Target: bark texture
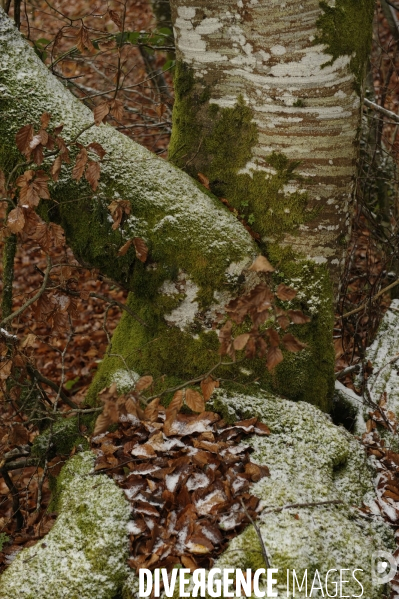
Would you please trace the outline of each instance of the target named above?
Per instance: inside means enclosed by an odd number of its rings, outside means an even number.
[[[205,0],[171,0],[179,65],[176,77],[177,98],[170,156],[173,162],[194,175],[201,171],[211,180],[211,188],[217,195],[225,197],[251,221],[272,253],[281,254],[281,248],[288,248],[319,264],[326,264],[337,283],[345,249],[345,239],[349,230],[348,206],[351,196],[357,151],[356,140],[359,123],[360,97],[365,67],[371,43],[373,0],[339,0],[330,3],[313,0],[296,1],[222,0],[216,3]]]

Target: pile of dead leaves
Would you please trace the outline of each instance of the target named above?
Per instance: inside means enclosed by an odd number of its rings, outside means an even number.
[[[173,407],[166,409],[158,401],[149,405],[141,417],[130,409],[126,416],[120,416],[117,430],[93,437],[93,448],[97,455],[95,471],[108,473],[124,491],[132,506],[133,519],[130,523],[130,554],[129,563],[132,568],[165,568],[169,570],[180,564],[192,570],[199,567],[211,568],[215,558],[225,549],[229,541],[242,531],[260,512],[259,499],[249,492],[251,483],[269,475],[268,468],[251,462],[249,458],[251,447],[239,442],[249,434],[268,435],[270,430],[255,417],[229,426],[217,413],[205,411],[197,415],[178,413]]]

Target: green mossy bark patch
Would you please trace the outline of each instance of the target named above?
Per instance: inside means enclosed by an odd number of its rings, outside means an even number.
[[[210,89],[200,80],[196,80],[191,68],[181,62],[177,64],[175,75],[175,99],[171,142],[169,148],[169,160],[196,178],[200,171],[209,179],[211,191],[218,197],[226,199],[260,236],[277,239],[285,233],[293,233],[299,225],[309,221],[316,215],[315,210],[308,210],[308,195],[306,191],[284,192],[284,186],[291,182],[299,182],[304,179],[295,172],[300,162],[290,161],[283,153],[271,153],[267,159],[271,172],[253,169],[252,174],[241,172],[253,158],[253,151],[258,142],[258,134],[251,109],[240,96],[233,108],[221,108],[210,100]]]
[[[319,3],[323,13],[316,22],[319,32],[315,39],[315,43],[321,43],[326,45],[325,53],[331,55],[332,59],[324,64],[331,65],[340,56],[350,56],[350,68],[356,79],[355,86],[356,92],[360,94],[371,47],[373,17],[375,6],[374,0],[336,0],[333,7],[323,0]]]

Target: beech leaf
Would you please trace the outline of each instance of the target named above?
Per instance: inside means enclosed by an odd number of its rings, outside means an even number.
[[[295,298],[297,291],[294,289],[282,283],[278,286],[276,293],[276,295],[280,300],[285,301],[289,301]]]
[[[291,320],[294,324],[304,324],[310,322],[311,318],[305,315],[304,315],[302,311],[298,310],[288,310],[287,312]]]
[[[25,224],[25,218],[23,208],[20,206],[18,206],[9,212],[7,220],[7,227],[10,232],[14,234],[20,233],[23,229]]]
[[[125,255],[132,244],[133,242],[132,238],[131,240],[129,240],[122,246],[121,247],[118,252],[118,256],[123,256]]]
[[[134,239],[133,237],[133,242],[135,249],[136,255],[139,260],[144,263],[146,261],[148,254],[148,248],[143,239],[136,237]]]
[[[146,389],[152,385],[153,381],[153,377],[151,376],[142,376],[137,382],[135,386],[135,390],[137,391],[141,391]]]
[[[205,403],[204,399],[200,393],[196,391],[191,389],[187,389],[185,395],[185,402],[188,407],[195,412],[201,413],[205,411]]]
[[[279,363],[283,361],[283,355],[279,347],[270,347],[267,353],[267,360],[266,364],[269,371],[273,370]]]
[[[201,381],[200,385],[201,389],[205,402],[209,400],[214,390],[214,389],[219,387],[219,381],[217,381],[213,380],[211,376],[210,376],[205,379]]]
[[[79,181],[83,175],[88,158],[86,149],[82,148],[78,154],[76,159],[76,163],[72,171],[72,179]]]
[[[301,342],[295,337],[291,334],[287,333],[282,339],[282,341],[286,349],[291,352],[296,352],[300,351],[306,347],[306,344]]]
[[[87,147],[86,149],[90,149],[96,153],[102,160],[106,153],[106,151],[99,143],[95,142],[91,142]]]
[[[16,143],[17,147],[22,154],[29,156],[30,154],[30,143],[33,137],[34,130],[32,125],[25,125],[17,132],[16,137]]]
[[[259,272],[265,272],[267,273],[276,271],[275,270],[275,269],[265,257],[261,255],[258,255],[249,269],[250,271]]]
[[[94,192],[97,190],[98,184],[101,169],[100,164],[96,161],[89,161],[85,174],[85,178],[89,183]]]
[[[183,404],[183,390],[179,390],[174,393],[174,394],[171,402],[168,407],[168,412],[171,411],[176,411],[178,412],[181,408]]]
[[[238,336],[238,337],[234,339],[233,345],[235,350],[243,350],[246,345],[250,337],[251,336],[247,333],[243,333]]]
[[[106,117],[109,113],[110,109],[108,102],[103,102],[101,103],[95,107],[93,112],[95,124],[98,126],[104,121]]]

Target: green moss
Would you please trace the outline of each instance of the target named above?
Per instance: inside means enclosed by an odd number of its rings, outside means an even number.
[[[326,45],[326,53],[331,55],[332,59],[324,64],[331,65],[340,56],[350,56],[350,67],[356,79],[355,90],[360,94],[366,66],[371,48],[372,30],[372,24],[375,5],[374,0],[337,0],[332,7],[324,0],[319,3],[323,13],[316,22],[319,32],[315,39],[316,44],[321,43]]]
[[[64,418],[57,421],[34,439],[32,450],[32,455],[36,457],[41,457],[45,455],[49,449],[53,455],[69,455],[74,446],[81,445],[84,449],[88,448],[88,441],[80,431],[80,425],[84,422],[77,416],[70,418]]]
[[[195,80],[191,69],[183,63],[178,63],[175,76],[176,96],[173,115],[174,124],[169,151],[169,160],[195,177],[201,172],[210,180],[210,189],[216,196],[226,198],[229,202],[245,220],[251,220],[251,227],[262,236],[280,236],[288,232],[292,233],[302,224],[314,218],[316,212],[307,210],[308,197],[306,192],[284,193],[284,186],[290,182],[301,179],[295,171],[300,162],[292,161],[282,154],[272,153],[267,160],[276,173],[272,174],[259,170],[251,174],[239,172],[253,159],[253,149],[258,141],[257,127],[253,120],[253,113],[240,96],[234,108],[220,108],[214,103],[210,102],[210,89],[200,81]]]

